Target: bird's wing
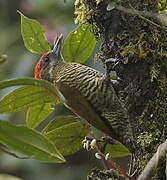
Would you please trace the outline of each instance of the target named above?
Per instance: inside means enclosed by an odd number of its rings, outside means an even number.
[[[66,107],[67,107],[77,115],[88,122],[90,124],[100,130],[106,134],[111,134],[110,129],[103,121],[97,113],[93,108],[90,103],[86,100],[82,94],[73,87],[67,86],[69,85],[62,83],[64,82],[58,82],[56,85],[60,92],[61,92],[65,99],[64,103]]]
[[[110,129],[110,134],[111,136],[119,141],[123,142],[125,138],[125,136],[131,137],[132,136],[132,132],[128,116],[127,111],[123,104],[119,99],[116,94],[111,82],[110,79],[104,76],[104,78],[99,78],[97,86],[99,87],[97,92],[93,95],[96,96],[93,98],[97,99],[97,102],[93,104],[93,109],[96,109],[99,116],[108,126]]]

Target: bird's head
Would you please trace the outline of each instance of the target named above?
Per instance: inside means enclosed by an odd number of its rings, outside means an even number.
[[[63,61],[63,58],[61,52],[62,37],[62,33],[56,40],[54,45],[53,50],[41,56],[39,60],[37,62],[34,69],[34,75],[35,79],[44,79],[50,81],[54,80],[53,79],[54,73],[55,68],[57,67],[59,63]]]

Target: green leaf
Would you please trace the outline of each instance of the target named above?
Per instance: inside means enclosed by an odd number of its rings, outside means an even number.
[[[55,95],[53,96],[57,96],[58,92],[55,86],[47,81],[43,80],[37,80],[33,78],[20,78],[18,79],[14,79],[10,80],[0,81],[0,90],[6,88],[15,86],[24,85],[31,85],[45,88],[48,92],[49,93]]]
[[[31,86],[24,86],[14,90],[10,93],[4,97],[0,100],[0,113],[7,113],[16,112],[20,110],[24,109],[33,105],[39,105],[43,104],[48,103],[56,104],[56,99],[54,95],[50,93],[48,93],[46,89],[41,87]]]
[[[18,177],[6,174],[0,174],[0,180],[24,180],[19,178]]]
[[[106,148],[105,149],[105,154],[108,153],[110,154],[110,157],[117,157],[130,156],[131,154],[127,148],[122,144],[118,142],[117,144],[112,144],[114,145],[107,144]]]
[[[60,117],[58,117],[54,120],[44,129],[43,134],[53,143],[54,143],[62,155],[69,155],[74,153],[78,151],[82,148],[82,141],[89,131],[89,127],[80,123],[78,117],[68,116]]]
[[[53,95],[55,97],[53,98],[55,101],[55,98],[59,98],[59,99],[63,104],[65,100],[61,93],[60,93],[56,87],[57,86],[55,86],[51,83],[47,81],[43,80],[37,80],[33,78],[19,78],[21,79],[17,79],[2,81],[0,81],[0,90],[5,88],[10,87],[21,85],[31,85],[45,88],[48,93]]]
[[[85,62],[91,54],[94,49],[96,42],[95,38],[92,32],[91,31],[91,25],[89,25],[83,24],[85,25],[80,25],[77,29],[70,33],[69,35],[64,42],[64,44],[62,48],[62,53],[65,60],[65,61],[70,62],[72,62],[85,63]]]
[[[6,88],[14,86],[23,85],[32,85],[36,86],[43,87],[50,89],[52,91],[56,92],[56,90],[55,86],[47,81],[39,79],[37,80],[33,78],[19,78],[15,79],[11,79],[3,81],[0,81],[0,90]]]
[[[55,117],[57,118],[52,121],[44,128],[43,133],[46,134],[51,131],[57,128],[59,128],[65,125],[72,123],[77,122],[79,121],[78,117],[73,116],[69,115],[67,116],[61,116]]]
[[[46,117],[53,112],[53,108],[51,108],[51,104],[46,103],[42,103],[40,104],[34,105],[29,108],[27,114],[26,119],[26,123],[29,128],[35,128],[44,120],[45,120]]]
[[[20,12],[18,11],[20,13],[21,17],[21,32],[25,46],[28,50],[34,53],[44,54],[45,53],[51,50],[51,49],[44,35],[45,31],[44,30],[38,21],[31,19],[25,16]]]
[[[64,158],[59,152],[55,146],[47,140],[44,136],[37,132],[33,130],[23,126],[17,126],[12,124],[12,123],[5,121],[0,121],[0,142],[16,151],[28,156],[33,159],[44,162],[50,162],[61,163],[66,162]]]
[[[10,149],[4,146],[0,146],[0,151],[7,154],[19,159],[28,159],[27,155],[26,157],[24,157],[26,156],[22,157],[18,155],[17,156],[17,152],[12,152],[14,151],[8,150]],[[1,145],[2,145],[2,144],[1,143]]]

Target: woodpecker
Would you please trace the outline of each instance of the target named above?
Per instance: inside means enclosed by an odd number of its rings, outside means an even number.
[[[78,116],[82,119],[86,120],[90,124],[103,132],[108,135],[117,140],[126,146],[132,146],[132,132],[127,113],[126,109],[117,96],[115,91],[110,77],[108,73],[103,74],[87,66],[76,63],[69,63],[65,62],[61,53],[62,35],[57,38],[53,50],[42,56],[36,64],[34,70],[34,75],[36,79],[43,79],[48,81],[54,84],[58,90],[58,96],[61,102],[68,108]]]

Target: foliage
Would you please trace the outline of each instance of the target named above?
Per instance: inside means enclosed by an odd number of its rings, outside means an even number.
[[[12,148],[17,151],[26,155],[34,159],[45,162],[65,162],[64,158],[62,156],[53,144],[48,141],[45,137],[33,130],[23,126],[16,126],[11,123],[4,121],[0,121],[0,142]]]
[[[109,157],[117,157],[130,156],[131,154],[127,148],[120,143],[116,143],[118,144],[112,144],[114,145],[107,144],[105,150],[106,155],[108,153],[109,153]]]
[[[88,126],[84,126],[79,122],[79,118],[78,118],[71,116],[63,116],[65,117],[59,116],[61,117],[57,117],[52,121],[46,127],[43,131],[43,133],[49,140],[53,142],[61,153],[63,155],[68,155],[72,154],[76,152],[82,148],[82,141],[87,133],[88,133]]]
[[[45,40],[44,32],[45,32],[41,26],[37,21],[26,17],[20,12],[19,12],[21,16],[21,31],[25,46],[29,51],[42,54],[47,52],[51,50],[51,49],[46,39]]]
[[[63,58],[64,56],[65,61],[70,62],[75,62],[84,63],[91,54],[94,49],[95,45],[96,45],[96,41],[94,36],[92,32],[91,31],[92,27],[89,25],[84,24],[82,25],[81,25],[72,32],[71,32],[67,38],[64,42],[64,46],[62,48]]]

